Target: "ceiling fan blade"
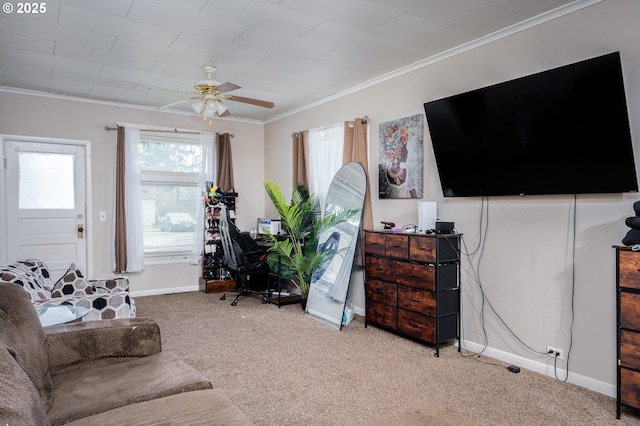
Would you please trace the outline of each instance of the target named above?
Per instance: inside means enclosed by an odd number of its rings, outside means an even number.
[[[237,96],[233,95],[225,95],[224,98],[233,101],[245,103],[257,106],[268,108],[272,108],[275,106],[273,102],[244,97]]]
[[[163,110],[171,107],[176,106],[189,101],[193,99],[199,99],[197,98],[187,98],[189,99],[185,99],[164,105],[158,108],[159,110]]]
[[[186,96],[190,96],[198,93],[191,91],[172,90],[154,87],[146,87],[147,91],[153,92],[155,94],[161,94],[169,97],[178,98],[183,98]]]
[[[230,82],[225,82],[217,87],[220,93],[225,93],[234,90],[240,89],[242,87],[240,86]]]
[[[225,111],[225,112],[219,115],[219,117],[225,117],[230,115],[230,111],[228,110]]]

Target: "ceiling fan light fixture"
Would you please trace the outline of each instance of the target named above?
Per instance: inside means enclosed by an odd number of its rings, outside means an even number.
[[[191,104],[192,109],[198,114],[201,114],[205,106],[204,102],[201,100],[197,100]]]
[[[208,99],[210,100],[207,100],[204,108],[204,112],[205,116],[212,117],[216,112],[216,101],[212,99]]]

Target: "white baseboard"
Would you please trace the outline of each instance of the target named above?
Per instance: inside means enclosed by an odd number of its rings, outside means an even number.
[[[158,295],[188,292],[199,291],[199,285],[191,285],[193,286],[188,286],[168,288],[157,289],[137,291],[131,291],[131,297]]]
[[[558,367],[554,373],[554,367],[552,362],[549,364],[519,356],[489,347],[487,347],[482,353],[487,356],[551,377],[556,379],[556,373],[559,380],[565,380],[567,371]],[[611,397],[616,397],[616,385],[604,382],[585,376],[569,372],[568,382]],[[473,352],[478,352],[483,349],[482,345],[464,340],[462,343],[463,348]]]

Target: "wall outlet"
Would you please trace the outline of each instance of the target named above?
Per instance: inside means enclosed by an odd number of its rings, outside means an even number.
[[[562,360],[564,360],[564,351],[551,346],[547,346],[547,354],[549,357],[556,358]]]
[[[106,221],[107,217],[107,215],[105,211],[101,211],[100,213],[99,211],[99,220],[103,222]]]

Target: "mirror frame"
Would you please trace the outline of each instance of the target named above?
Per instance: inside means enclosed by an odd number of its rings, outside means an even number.
[[[353,219],[338,224],[325,231],[320,235],[318,247],[319,251],[328,250],[332,252],[327,261],[314,271],[311,282],[305,310],[305,314],[339,330],[342,328],[355,251],[360,229],[365,195],[367,187],[367,177],[363,166],[358,162],[349,162],[340,168],[334,177],[328,191],[326,200],[325,214],[330,214],[340,209],[351,209],[359,211]]]

